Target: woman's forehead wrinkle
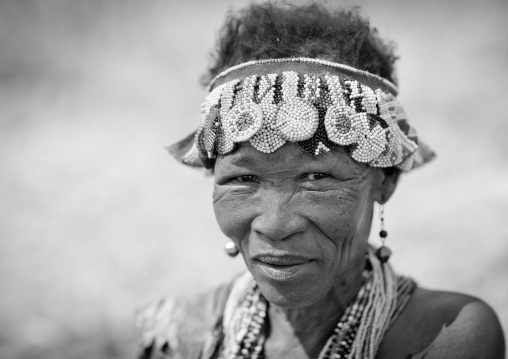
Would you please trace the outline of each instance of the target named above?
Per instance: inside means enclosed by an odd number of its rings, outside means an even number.
[[[311,155],[303,151],[295,143],[288,143],[273,153],[262,153],[253,148],[249,143],[241,143],[237,151],[224,156],[222,160],[230,168],[234,167],[250,169],[269,180],[279,183],[284,183],[284,181],[293,180],[304,172],[323,172],[332,173],[336,171],[342,175],[351,176],[358,178],[368,177],[369,171],[369,166],[353,161],[340,146],[325,154],[318,156]]]
[[[224,159],[228,164],[240,167],[249,167],[253,166],[256,162],[257,161],[253,158],[245,155],[240,152],[234,152],[233,154],[224,156]]]
[[[296,170],[290,169],[280,169],[282,170],[264,171],[259,171],[260,174],[265,175],[285,173],[290,173],[288,174],[295,173],[296,173]]]

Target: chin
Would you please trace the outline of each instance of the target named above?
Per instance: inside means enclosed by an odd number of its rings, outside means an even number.
[[[288,309],[305,307],[313,304],[319,301],[325,294],[322,288],[316,288],[313,284],[317,283],[314,281],[307,283],[298,283],[297,281],[279,282],[275,283],[268,281],[263,278],[257,279],[255,275],[255,279],[259,287],[261,292],[268,302],[277,306]]]

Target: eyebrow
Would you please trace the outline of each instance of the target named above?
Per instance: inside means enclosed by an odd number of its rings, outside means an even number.
[[[233,153],[225,156],[230,159],[228,160],[229,164],[232,165],[241,167],[248,166],[252,166],[256,164],[256,162],[253,158],[243,155],[239,155],[237,151]]]

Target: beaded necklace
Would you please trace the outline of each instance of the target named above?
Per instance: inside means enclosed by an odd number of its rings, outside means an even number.
[[[388,327],[399,314],[409,299],[416,285],[411,279],[396,276],[388,263],[381,263],[369,248],[368,258],[372,268],[363,271],[363,284],[355,298],[348,306],[319,355],[318,359],[335,359],[340,358],[373,359]],[[223,350],[218,358],[223,359],[244,359],[251,358],[255,359],[264,357],[263,349],[266,338],[266,324],[268,303],[248,272],[238,279],[233,288],[225,308],[223,324],[224,332]]]

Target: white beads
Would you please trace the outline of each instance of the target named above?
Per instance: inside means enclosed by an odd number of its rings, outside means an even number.
[[[351,117],[353,111],[348,106],[330,106],[326,113],[324,122],[328,137],[331,141],[341,145],[350,145],[355,141],[362,130],[362,121],[357,121],[353,124]]]
[[[232,139],[232,135],[231,137],[228,132],[228,128],[223,126],[222,122],[217,129],[216,134],[216,147],[217,153],[222,155],[230,153],[234,148],[234,143]]]
[[[345,84],[347,85],[350,90],[350,96],[349,94],[350,102],[348,105],[353,109],[356,110],[356,101],[357,99],[360,103],[363,98],[363,96],[360,92],[360,88],[359,90],[360,85],[358,81],[354,80],[345,80]]]
[[[332,102],[336,105],[342,105],[341,101],[342,102],[344,101],[343,96],[343,90],[338,76],[325,75],[325,80],[328,87],[329,92]]]
[[[363,85],[361,85],[363,98],[361,103],[366,112],[372,114],[377,114],[377,101],[376,96],[374,92],[370,87]]]
[[[356,120],[361,123],[361,133],[357,138],[357,146],[351,153],[352,158],[359,162],[366,163],[373,161],[385,150],[387,144],[386,133],[387,130],[382,128],[379,124],[375,124],[370,130],[366,113],[361,113],[351,116],[355,119],[351,121],[356,123]]]
[[[243,79],[230,81],[214,89],[207,98],[202,107],[203,122],[196,135],[196,146],[200,154],[212,159],[218,154],[223,155],[234,151],[235,143],[249,141],[254,148],[265,153],[272,153],[288,142],[297,142],[300,147],[311,154],[320,155],[329,151],[333,144],[343,145],[354,160],[376,167],[387,167],[398,166],[403,169],[409,168],[414,164],[409,159],[418,148],[415,131],[408,123],[403,109],[394,96],[379,89],[375,90],[357,80],[348,77],[344,79],[329,74],[321,76],[298,73],[294,71],[286,71],[281,74],[252,75]]]
[[[274,87],[276,82],[277,76],[275,73],[267,76],[262,76],[260,81],[258,97],[261,101],[260,104],[263,116],[263,124],[260,130],[249,140],[253,147],[262,152],[271,154],[287,142],[280,136],[278,131],[275,126],[277,111],[277,106],[275,103],[274,95],[275,91]]]
[[[203,139],[204,143],[204,147],[206,151],[209,158],[213,158],[213,152],[215,147],[216,133],[216,123],[218,116],[218,112],[217,107],[213,106],[209,111],[204,124],[203,129],[204,135]]]
[[[321,142],[319,142],[317,147],[316,148],[314,155],[318,155],[326,153],[332,150],[329,148]]]
[[[278,131],[275,125],[276,120],[277,106],[274,104],[263,104],[262,102],[261,106],[264,120],[263,125],[259,131],[250,139],[250,143],[258,150],[265,153],[271,153],[275,151],[287,142],[280,136]]]
[[[276,127],[279,131],[283,139],[293,142],[302,141],[311,138],[317,129],[319,122],[318,111],[302,100],[296,98],[292,100],[284,102],[278,111],[277,118]]]
[[[382,168],[389,167],[402,162],[402,154],[399,137],[395,135],[393,125],[389,125],[386,134],[387,144],[385,148],[376,159],[373,160],[368,164],[374,167],[380,167]]]
[[[294,99],[298,98],[298,84],[299,78],[297,73],[292,71],[286,71],[288,72],[283,72],[282,77],[282,98],[284,102],[288,102]]]
[[[387,151],[383,152],[378,159],[374,160],[371,165],[377,167],[385,167],[389,163],[393,166],[399,166],[402,170],[409,169],[412,163],[408,162],[402,163],[418,149],[418,144],[412,139],[416,139],[416,132],[408,123],[405,119],[406,115],[401,105],[392,95],[384,93],[378,89],[375,92],[378,104],[379,111],[379,115],[388,125],[389,130]]]
[[[220,97],[220,112],[221,118],[226,118],[229,111],[232,108],[234,99],[235,92],[235,88],[236,88],[240,81],[238,80],[234,80],[225,84]]]
[[[320,95],[320,86],[321,82],[320,78],[314,75],[310,75],[304,74],[304,84],[303,97],[306,102],[312,103],[319,99]]]
[[[311,138],[318,128],[319,122],[318,110],[308,102],[298,96],[298,84],[299,78],[297,72],[283,72],[282,97],[283,101],[278,111],[276,122],[276,127],[279,132],[281,137],[287,141],[295,142],[305,140]],[[307,97],[310,97],[310,85],[307,90]]]
[[[391,82],[377,75],[346,65],[329,61],[319,59],[302,57],[296,58],[287,58],[267,59],[255,60],[236,65],[218,74],[210,83],[208,87],[210,89],[213,87],[216,81],[239,69],[255,65],[270,64],[276,64],[287,63],[289,68],[292,63],[296,63],[311,64],[315,66],[319,66],[332,69],[339,72],[343,72],[375,81],[388,89],[393,93],[397,94],[398,90],[396,86]]]
[[[263,113],[260,106],[252,102],[238,104],[229,112],[224,125],[229,129],[225,133],[229,135],[232,141],[237,143],[247,141],[260,129],[263,124]]]
[[[229,137],[230,141],[235,143],[247,141],[260,129],[263,124],[263,114],[260,106],[254,102],[254,91],[257,78],[256,74],[243,79],[242,88],[234,99],[233,99],[236,104],[224,117],[224,134]]]

